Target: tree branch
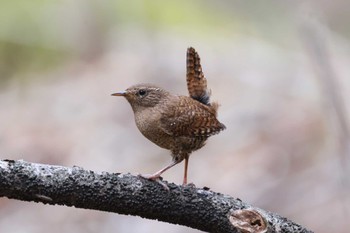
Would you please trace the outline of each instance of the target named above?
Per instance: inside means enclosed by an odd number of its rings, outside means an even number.
[[[112,212],[129,215],[135,215],[150,219],[157,219],[161,221],[182,225],[208,232],[298,232],[306,233],[311,231],[281,216],[249,205],[232,197],[211,191],[207,188],[197,188],[190,186],[179,186],[165,182],[170,190],[165,190],[160,184],[135,176],[128,174],[97,172],[89,171],[79,167],[66,167],[31,163],[23,161],[0,160],[0,197],[6,197],[26,201],[42,202],[43,204],[74,206],[78,208],[91,209]]]

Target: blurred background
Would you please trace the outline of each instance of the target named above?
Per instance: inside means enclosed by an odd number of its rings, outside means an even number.
[[[71,166],[75,165],[96,171],[143,173],[152,173],[170,162],[169,152],[156,146],[141,135],[135,125],[132,111],[127,101],[109,95],[137,83],[154,83],[176,93],[187,95],[185,76],[186,48],[193,45],[201,56],[202,66],[212,92],[212,99],[220,101],[219,118],[228,129],[209,139],[206,147],[190,156],[189,181],[200,187],[207,186],[215,191],[227,194],[264,209],[279,213],[316,232],[347,232],[350,226],[349,167],[349,151],[350,45],[350,3],[345,0],[276,1],[272,0],[258,1],[233,0],[219,1],[167,1],[155,0],[117,1],[69,0],[53,1],[35,0],[29,1],[5,0],[0,4],[0,159],[22,159],[32,162]],[[47,206],[2,198],[0,202],[0,232],[22,233],[69,232],[200,232],[189,228],[130,216],[57,206]],[[182,163],[165,173],[163,179],[180,184],[184,169]]]

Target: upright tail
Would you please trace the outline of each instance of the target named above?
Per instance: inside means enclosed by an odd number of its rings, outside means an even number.
[[[195,49],[191,47],[187,49],[187,78],[186,76],[188,90],[190,97],[206,105],[210,105],[210,90],[207,89],[207,81],[203,73],[202,68],[200,62],[200,58],[198,54],[195,50]]]

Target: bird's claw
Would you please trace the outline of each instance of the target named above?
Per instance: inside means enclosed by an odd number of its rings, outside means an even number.
[[[164,189],[168,191],[170,190],[168,186],[160,179],[162,179],[160,175],[154,174],[138,174],[138,176],[148,180],[151,180],[156,182],[162,186],[163,186]]]
[[[192,183],[185,183],[181,186],[187,187],[194,188],[196,188],[195,184],[191,182]]]

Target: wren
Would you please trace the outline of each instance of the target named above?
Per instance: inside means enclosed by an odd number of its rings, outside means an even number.
[[[192,152],[202,148],[209,137],[216,134],[225,129],[225,125],[219,122],[217,118],[218,103],[209,101],[211,92],[207,88],[207,81],[203,74],[200,62],[200,58],[194,48],[190,47],[187,51],[187,85],[189,96],[175,95],[153,84],[139,84],[131,86],[124,91],[111,94],[114,96],[124,96],[130,104],[133,110],[136,124],[141,133],[148,139],[160,147],[171,151],[172,158],[172,162],[167,166],[152,175],[140,175],[143,177],[152,180],[159,180],[160,176],[167,170],[185,159],[183,185],[187,184],[187,173],[189,157]]]

